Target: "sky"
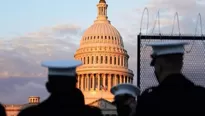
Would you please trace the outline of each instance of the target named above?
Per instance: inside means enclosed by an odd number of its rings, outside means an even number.
[[[0,5],[0,57],[0,102],[12,104],[21,103],[26,103],[28,96],[37,95],[44,99],[48,96],[48,94],[44,86],[46,79],[46,70],[40,66],[40,62],[44,60],[55,59],[71,59],[79,46],[79,42],[85,30],[91,25],[96,18],[97,14],[97,6],[98,0],[21,0],[16,1],[12,0],[3,0]],[[137,72],[136,68],[137,62],[136,57],[137,41],[136,37],[139,33],[143,10],[146,6],[149,11],[149,27],[148,32],[152,34],[152,29],[155,21],[160,20],[161,33],[166,33],[170,34],[174,23],[174,33],[178,34],[179,31],[177,27],[177,22],[173,23],[175,14],[178,11],[180,26],[180,33],[185,34],[195,34],[195,29],[197,26],[197,34],[200,34],[200,25],[196,25],[198,13],[201,13],[203,25],[205,25],[205,0],[126,0],[107,0],[108,8],[108,17],[112,25],[116,27],[121,34],[123,38],[124,43],[130,57],[129,62],[129,67],[136,73]],[[147,17],[147,13],[145,12],[141,28],[143,33],[146,33]],[[154,33],[159,33],[158,29],[159,25],[155,25]],[[159,19],[156,18],[158,10],[160,12]],[[204,28],[205,26],[203,26],[203,32],[205,35]]]

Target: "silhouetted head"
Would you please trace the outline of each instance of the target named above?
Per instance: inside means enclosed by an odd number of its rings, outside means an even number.
[[[135,108],[134,110],[132,109],[132,105],[130,104],[136,103],[135,97],[131,96],[133,95],[127,94],[122,94],[124,95],[119,95],[115,96],[114,101],[115,106],[116,104],[118,116],[128,116],[132,111],[135,111]]]
[[[84,96],[82,92],[82,91],[77,88],[76,88],[72,90],[71,91],[72,94],[69,96],[70,101],[69,99],[70,102],[68,103],[72,104],[70,106],[77,109],[81,109],[84,108],[85,105]]]
[[[181,73],[181,72],[183,65],[184,46],[185,45],[189,43],[185,42],[169,41],[167,42],[158,42],[149,44],[147,45],[152,46],[153,50],[153,54],[151,56],[152,60],[150,65],[154,67],[154,72],[159,83],[161,83],[168,75],[177,73]]]
[[[64,94],[71,93],[69,92],[76,88],[77,79],[76,76],[77,76],[76,71],[76,67],[81,65],[81,61],[73,60],[69,60],[67,61],[47,61],[42,63],[42,67],[43,66],[48,68],[48,82],[46,83],[46,87],[48,91],[49,92],[53,94]]]
[[[76,86],[77,80],[75,76],[66,76],[58,75],[60,76],[56,75],[48,75],[48,82],[46,83],[46,87],[49,93],[58,93],[60,94],[67,93],[72,90],[76,88]]]
[[[126,116],[134,111],[135,111],[136,100],[135,100],[138,94],[139,96],[140,92],[140,89],[137,87],[131,84],[125,83],[123,84],[119,84],[115,86],[112,87],[110,91],[111,91],[111,93],[115,96],[114,99],[114,104],[116,105],[118,114],[120,116]]]

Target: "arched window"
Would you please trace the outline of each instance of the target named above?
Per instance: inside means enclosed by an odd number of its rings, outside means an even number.
[[[108,57],[106,55],[105,60],[105,64],[109,63],[108,62]]]
[[[83,63],[86,64],[86,58],[84,57]]]
[[[114,65],[116,65],[116,57],[114,57]]]
[[[87,64],[89,64],[89,57],[87,57]]]
[[[112,64],[112,57],[110,57],[110,64]]]
[[[118,65],[120,65],[120,56],[118,56]]]

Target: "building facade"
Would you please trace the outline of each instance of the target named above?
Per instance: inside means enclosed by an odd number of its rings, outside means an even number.
[[[5,108],[7,116],[17,116],[17,115],[20,111],[21,110],[32,105],[36,105],[40,103],[40,97],[36,96],[30,96],[28,99],[28,103],[26,104],[3,104],[3,105]]]
[[[20,111],[25,108],[30,106],[39,104],[40,102],[40,97],[36,96],[30,96],[28,99],[28,103],[24,104],[3,104],[3,105],[5,108],[7,116],[17,116]],[[95,106],[99,108],[100,108],[104,116],[117,116],[117,113],[115,105],[114,105],[110,102],[104,99],[98,99],[98,100],[91,102],[93,103],[87,104],[91,106]]]
[[[112,26],[110,21],[108,19],[107,12],[108,6],[105,0],[100,0],[97,6],[98,11],[97,14],[97,18],[94,22],[84,33],[80,42],[80,46],[77,50],[74,56],[76,60],[81,60],[83,63],[83,65],[78,67],[77,70],[78,78],[78,82],[77,87],[82,90],[85,96],[85,100],[86,104],[88,104],[101,98],[105,99],[111,102],[113,100],[113,96],[110,92],[110,88],[115,85],[121,83],[133,83],[133,72],[128,67],[128,62],[129,56],[126,51],[124,47],[123,40],[120,34],[116,28]]]

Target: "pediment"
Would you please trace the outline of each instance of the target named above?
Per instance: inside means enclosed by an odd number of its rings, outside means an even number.
[[[97,107],[101,109],[107,109],[112,110],[116,110],[116,106],[114,105],[110,102],[104,99],[99,99],[95,101],[89,104],[89,105]]]

